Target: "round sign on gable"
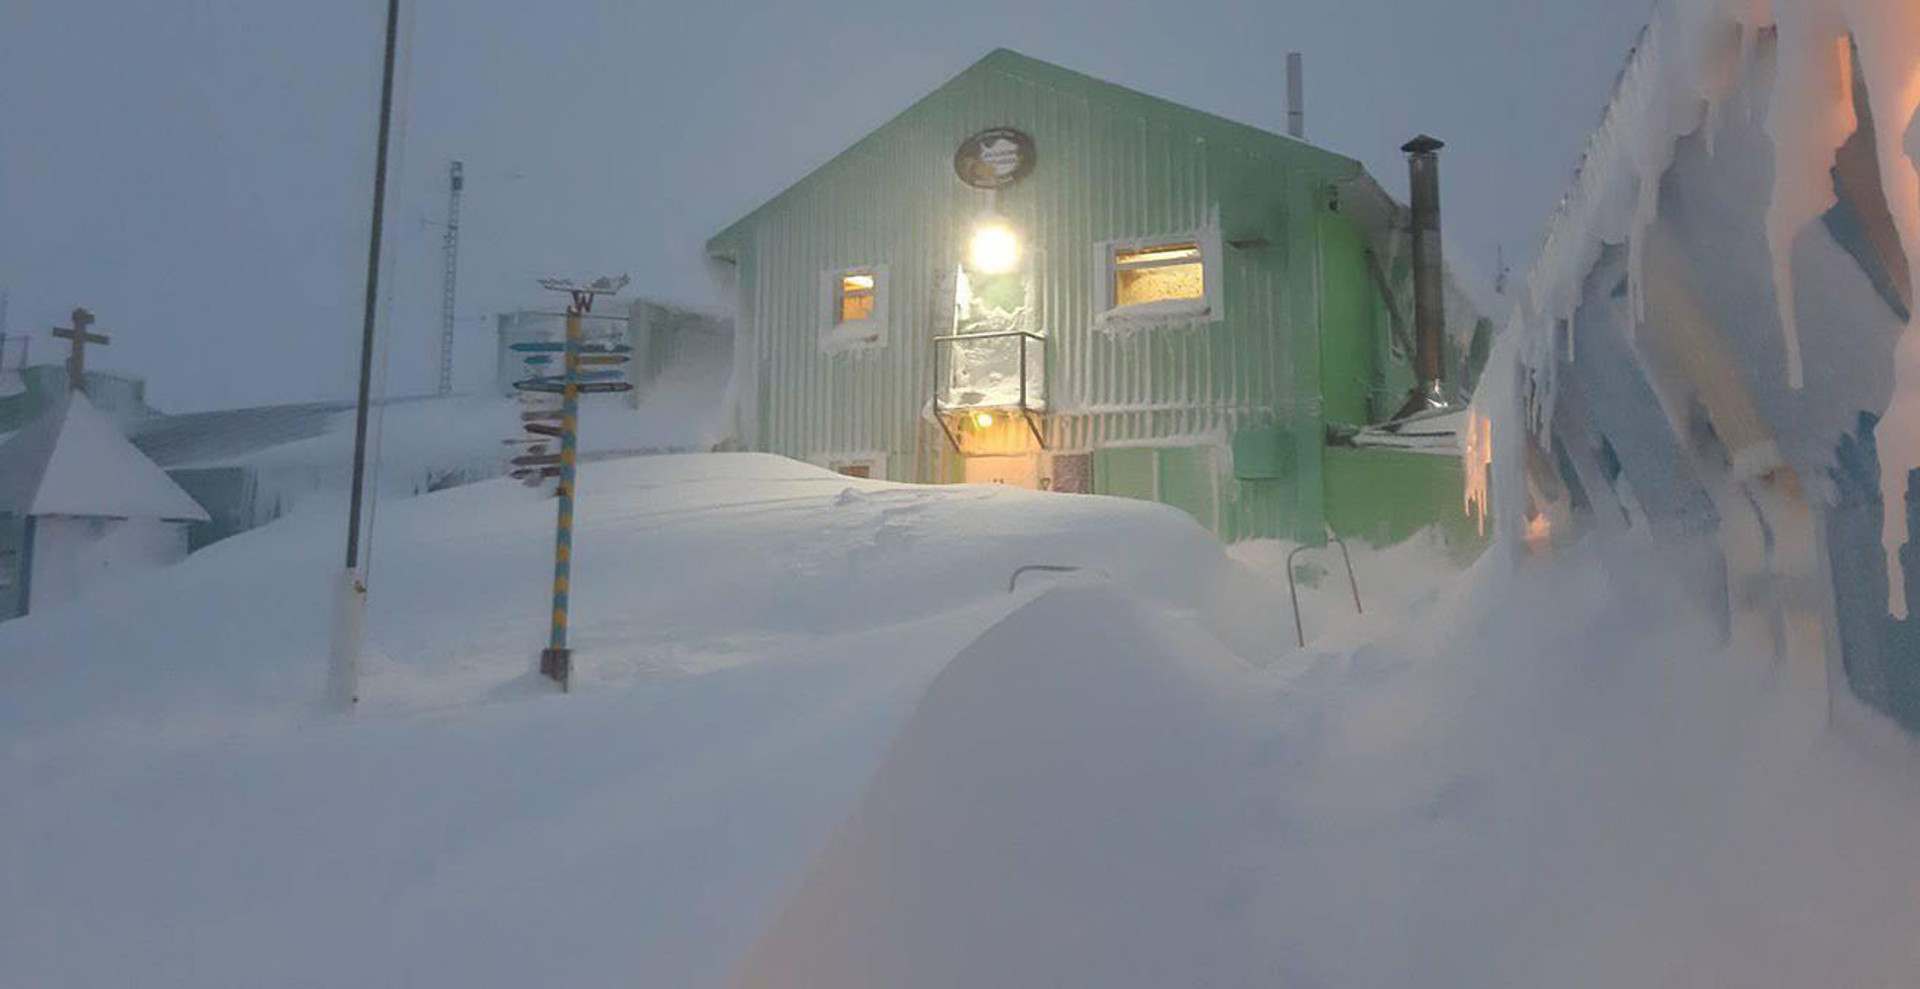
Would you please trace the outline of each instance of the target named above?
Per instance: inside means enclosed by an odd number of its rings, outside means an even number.
[[[986,130],[967,138],[955,154],[954,169],[961,181],[976,188],[995,189],[1007,186],[1025,177],[1033,171],[1036,159],[1033,141],[1028,135],[1016,129],[1003,127]]]

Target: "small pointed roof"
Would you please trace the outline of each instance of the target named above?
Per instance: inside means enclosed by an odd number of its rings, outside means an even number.
[[[127,439],[120,429],[80,393],[74,391],[0,446],[0,511],[31,516],[56,515],[119,518],[156,518],[172,521],[205,521],[210,518],[202,507]]]

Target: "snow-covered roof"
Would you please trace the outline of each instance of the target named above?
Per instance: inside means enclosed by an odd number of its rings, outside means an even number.
[[[1467,428],[1468,412],[1463,408],[1365,429],[1354,437],[1354,446],[1388,448],[1455,456],[1460,452],[1460,436]]]
[[[144,453],[164,468],[195,467],[230,464],[262,451],[328,434],[345,426],[350,428],[354,405],[350,400],[153,416],[130,427],[130,440]]]
[[[117,426],[76,391],[0,446],[0,511],[33,516],[57,515],[120,518],[155,518],[178,521],[205,521],[210,518],[202,507],[127,439]]]

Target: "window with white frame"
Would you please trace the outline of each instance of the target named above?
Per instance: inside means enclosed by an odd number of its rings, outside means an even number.
[[[1216,315],[1220,276],[1218,236],[1209,230],[1157,238],[1147,238],[1099,245],[1098,301],[1103,323],[1158,323],[1207,319]]]
[[[826,274],[823,280],[820,328],[822,349],[831,352],[865,349],[884,345],[886,336],[887,296],[886,272],[882,265],[866,265],[835,270]]]

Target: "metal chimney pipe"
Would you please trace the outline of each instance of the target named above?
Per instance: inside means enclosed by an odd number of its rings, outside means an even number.
[[[1288,115],[1287,132],[1290,137],[1305,140],[1304,86],[1303,55],[1299,52],[1292,52],[1287,55],[1287,79]]]
[[[1415,366],[1417,385],[1402,415],[1448,406],[1443,390],[1444,278],[1441,232],[1438,152],[1445,144],[1423,133],[1401,148],[1408,155],[1416,343]]]

